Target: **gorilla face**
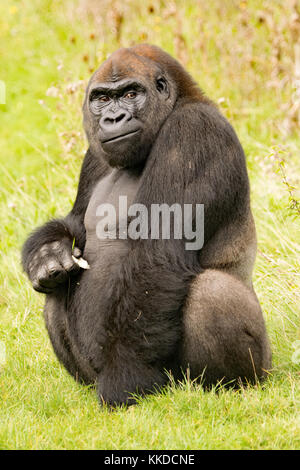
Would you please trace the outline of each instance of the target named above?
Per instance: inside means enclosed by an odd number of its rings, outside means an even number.
[[[138,134],[142,131],[143,125],[141,118],[145,108],[146,92],[145,88],[139,83],[128,80],[124,80],[113,84],[105,84],[95,85],[90,92],[90,110],[95,116],[99,116],[99,138],[103,149],[109,154],[112,148],[114,152],[118,150],[122,153],[126,148],[139,138]]]
[[[174,107],[175,97],[175,92],[174,88],[162,71],[157,69],[151,63],[151,73],[145,73],[145,67],[140,71],[138,66],[135,76],[126,77],[126,74],[120,72],[116,73],[116,63],[118,66],[121,58],[114,58],[114,72],[110,69],[111,74],[103,73],[103,66],[94,74],[88,86],[84,108],[84,125],[91,149],[97,155],[100,151],[111,167],[134,167],[142,164],[147,157],[158,132],[164,122]]]

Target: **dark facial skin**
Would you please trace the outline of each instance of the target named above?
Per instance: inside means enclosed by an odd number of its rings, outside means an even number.
[[[90,89],[89,106],[92,113],[96,116],[100,116],[99,125],[99,136],[103,149],[109,151],[112,145],[131,138],[142,129],[142,124],[136,117],[143,109],[146,99],[146,91],[142,85],[135,81],[126,80],[111,84],[104,84],[96,85]]]
[[[148,80],[143,77],[121,79],[117,81],[102,82],[92,81],[88,90],[84,108],[86,132],[90,143],[96,151],[103,153],[110,166],[123,168],[139,166],[145,161],[157,133],[173,107],[175,93],[170,92],[170,87],[165,77],[159,75],[153,80]]]

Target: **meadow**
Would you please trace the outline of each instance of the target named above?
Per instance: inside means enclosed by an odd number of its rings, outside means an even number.
[[[0,80],[6,87],[5,104],[0,104],[0,257],[1,261],[0,314],[0,449],[300,449],[300,336],[299,313],[300,152],[300,2],[293,0],[280,1],[236,0],[191,1],[67,0],[9,0],[0,3]],[[45,328],[42,313],[44,296],[33,291],[20,265],[20,249],[29,232],[50,218],[67,214],[75,197],[79,171],[87,143],[83,132],[81,110],[85,87],[92,72],[117,48],[143,42],[156,44],[180,60],[210,98],[214,100],[234,127],[245,150],[251,186],[252,207],[257,227],[258,249],[254,275],[254,285],[263,309],[273,353],[273,368],[265,383],[235,391],[221,388],[207,392],[188,380],[178,385],[171,384],[163,392],[141,400],[137,406],[112,412],[99,406],[95,391],[74,382],[57,360],[52,350]]]

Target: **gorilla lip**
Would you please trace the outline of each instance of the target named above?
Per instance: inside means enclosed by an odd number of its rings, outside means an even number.
[[[116,136],[106,140],[102,140],[102,143],[105,144],[112,142],[115,142],[122,139],[133,135],[140,131],[140,129],[137,129],[128,133]]]

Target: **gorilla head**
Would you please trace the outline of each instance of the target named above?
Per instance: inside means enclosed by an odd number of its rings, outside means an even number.
[[[193,93],[196,85],[185,71],[180,81],[176,75],[183,74],[183,70],[175,60],[155,46],[140,45],[132,48],[118,50],[94,73],[87,88],[84,106],[84,125],[90,146],[95,155],[102,154],[111,167],[133,167],[141,164],[147,157],[158,132],[173,109],[181,91],[178,86],[178,82],[185,86],[189,94]]]

